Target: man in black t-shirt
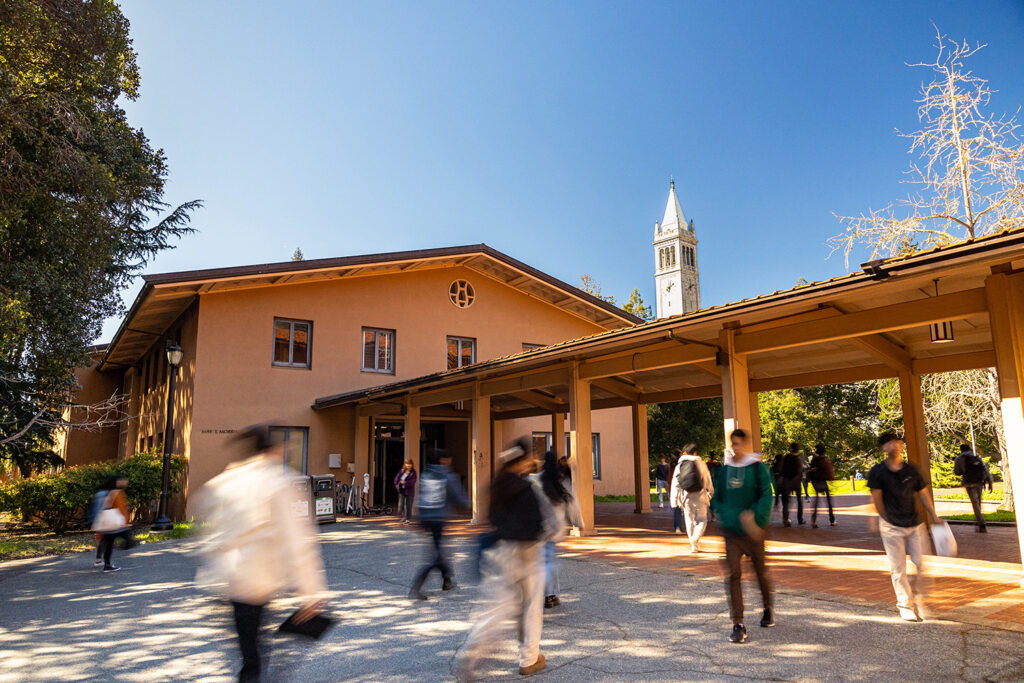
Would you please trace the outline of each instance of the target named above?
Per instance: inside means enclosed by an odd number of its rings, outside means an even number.
[[[921,621],[921,579],[923,575],[922,552],[923,538],[926,534],[915,501],[919,498],[932,523],[939,522],[925,489],[927,485],[915,467],[904,461],[905,443],[893,433],[888,432],[879,436],[879,446],[886,456],[884,461],[873,466],[868,475],[868,484],[874,505],[879,515],[879,529],[890,567],[891,577],[901,618],[907,621]],[[906,564],[907,554],[916,567],[915,585],[913,590],[908,578]]]

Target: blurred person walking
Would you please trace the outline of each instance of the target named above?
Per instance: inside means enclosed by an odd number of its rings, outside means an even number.
[[[827,501],[830,526],[837,526],[830,490],[830,483],[834,478],[834,466],[826,454],[825,446],[819,443],[815,447],[815,454],[810,463],[807,476],[810,481],[815,493],[811,522],[812,528],[818,528],[817,521],[817,514],[819,498],[823,492]]]
[[[229,464],[223,472],[208,482],[197,495],[196,507],[199,517],[208,524],[207,534],[201,547],[205,559],[196,576],[197,584],[208,588],[231,601],[242,660],[239,681],[260,681],[262,670],[259,642],[260,623],[265,606],[275,594],[294,587],[305,603],[291,618],[292,623],[303,623],[322,612],[326,586],[321,556],[312,519],[295,516],[292,508],[297,496],[293,479],[287,475],[282,465],[284,457],[283,444],[273,444],[267,426],[257,425],[246,428],[235,439],[243,443],[246,459]]]
[[[456,507],[469,508],[471,504],[459,481],[458,476],[450,470],[451,458],[444,449],[431,449],[427,456],[427,465],[420,480],[420,487],[417,510],[421,527],[431,536],[432,550],[428,559],[415,578],[408,597],[419,600],[427,600],[427,595],[421,590],[431,571],[438,569],[442,576],[442,590],[447,591],[455,588],[451,566],[445,557],[443,544],[445,527],[456,512]]]
[[[543,622],[544,567],[541,552],[544,541],[557,536],[559,524],[554,510],[548,500],[526,477],[535,469],[531,438],[524,437],[498,456],[502,466],[491,485],[489,517],[495,543],[487,552],[488,575],[484,583],[485,606],[477,614],[459,660],[457,681],[472,680],[479,659],[492,647],[503,622],[511,617],[518,620],[520,675],[529,675],[546,668],[546,659],[539,649]]]
[[[905,442],[892,432],[886,432],[879,436],[879,446],[886,458],[871,468],[867,478],[874,506],[879,516],[879,529],[888,562],[900,617],[906,621],[922,621],[922,611],[925,588],[922,546],[926,532],[918,511],[915,499],[919,499],[932,523],[939,522],[926,491],[926,483],[916,468],[904,460]],[[907,574],[907,558],[908,554],[917,569],[913,588]]]
[[[685,518],[685,529],[690,542],[692,554],[699,552],[699,542],[707,526],[707,511],[714,492],[714,487],[710,473],[707,467],[697,454],[696,445],[691,443],[683,448],[672,480],[673,496],[673,505],[682,511]]]
[[[562,475],[555,452],[548,451],[544,454],[541,471],[533,477],[541,492],[547,499],[554,511],[555,517],[560,523],[556,535],[544,544],[544,608],[552,608],[560,605],[557,557],[557,545],[567,534],[569,525],[582,526],[578,509],[568,487],[569,482]]]
[[[655,480],[657,496],[658,496],[659,507],[663,509],[665,507],[664,500],[664,496],[668,491],[668,482],[670,469],[665,456],[662,455],[658,464],[655,469]]]
[[[987,529],[981,503],[983,490],[986,484],[989,492],[993,491],[994,482],[991,472],[983,460],[966,444],[960,444],[960,453],[954,461],[954,474],[960,476],[962,484],[970,500],[976,519],[977,525],[976,530],[981,533],[986,533]]]
[[[797,520],[800,525],[804,525],[803,502],[801,495],[801,485],[804,474],[803,460],[799,453],[800,446],[796,442],[792,442],[788,453],[782,456],[779,472],[781,486],[783,527],[790,527],[789,514],[790,497],[795,496],[797,507]]]
[[[134,547],[135,543],[128,520],[129,514],[125,489],[128,483],[126,478],[122,476],[110,477],[104,487],[105,493],[93,520],[92,529],[100,533],[100,538],[97,550],[97,558],[102,557],[103,573],[118,572],[121,568],[112,564],[112,554],[116,540],[120,539],[125,550]]]
[[[772,459],[770,471],[773,480],[774,502],[773,507],[781,507],[783,485],[781,471],[784,456],[775,455]]]
[[[733,629],[730,635],[730,642],[741,643],[747,640],[742,592],[742,556],[747,555],[750,559],[758,579],[764,611],[759,626],[767,628],[775,625],[771,586],[766,564],[764,528],[769,524],[772,506],[771,474],[761,460],[761,455],[750,451],[749,438],[744,430],[736,429],[728,436],[733,449],[726,451],[724,464],[717,472],[712,503],[721,524],[726,550],[724,567]]]
[[[671,453],[672,458],[675,463],[673,467],[669,483],[669,504],[673,514],[673,531],[677,534],[682,534],[685,530],[684,526],[683,511],[681,504],[681,498],[678,485],[678,475],[683,451],[680,449],[674,449]]]
[[[399,495],[398,509],[403,518],[403,524],[410,524],[413,517],[413,504],[417,479],[417,474],[414,463],[411,459],[406,459],[401,470],[395,475],[394,484]]]

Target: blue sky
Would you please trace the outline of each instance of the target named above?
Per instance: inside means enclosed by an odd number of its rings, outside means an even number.
[[[685,215],[697,224],[704,305],[717,304],[847,272],[841,257],[827,259],[826,238],[842,229],[831,213],[848,214],[885,205],[907,193],[900,181],[910,159],[894,128],[914,129],[918,88],[931,74],[904,64],[933,58],[934,22],[951,37],[990,44],[969,64],[998,90],[992,109],[1013,112],[1024,103],[1024,5],[1018,0],[975,2],[386,2],[124,2],[142,73],[141,98],[126,105],[130,120],[167,154],[171,171],[167,201],[205,200],[193,223],[199,231],[150,263],[147,273],[287,260],[297,245],[311,258],[484,242],[573,284],[587,272],[621,301],[634,285],[653,302],[652,230],[663,211],[672,175]],[[102,340],[110,340],[118,321],[108,321]]]

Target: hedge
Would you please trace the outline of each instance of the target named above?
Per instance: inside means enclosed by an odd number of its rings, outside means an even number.
[[[154,453],[141,453],[124,459],[64,468],[58,472],[14,481],[0,488],[0,511],[18,514],[24,519],[38,520],[57,534],[85,524],[85,517],[94,495],[111,476],[119,476],[128,479],[126,493],[129,507],[136,519],[146,515],[153,501],[159,498],[162,481],[162,456]],[[171,488],[174,493],[180,491],[181,474],[185,471],[186,459],[179,455],[171,455]]]

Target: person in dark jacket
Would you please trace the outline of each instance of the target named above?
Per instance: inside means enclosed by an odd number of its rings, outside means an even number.
[[[432,536],[432,554],[428,557],[428,561],[417,574],[409,595],[411,599],[426,600],[428,596],[421,590],[431,571],[436,568],[442,573],[442,590],[450,590],[455,587],[451,567],[444,555],[443,542],[444,529],[448,521],[454,516],[456,507],[469,508],[470,502],[459,481],[458,476],[451,472],[450,467],[451,459],[443,449],[432,449],[427,456],[428,464],[420,480],[420,488],[417,507],[419,520],[424,530]]]
[[[410,524],[413,517],[413,504],[417,479],[417,474],[414,463],[411,459],[406,459],[401,470],[395,475],[394,484],[399,495],[399,500],[398,509],[403,518],[403,524]]]
[[[783,526],[790,527],[789,514],[789,504],[791,496],[795,496],[797,507],[797,520],[800,525],[804,525],[803,502],[801,495],[801,486],[804,474],[804,464],[799,452],[800,448],[798,443],[792,442],[788,453],[783,456],[779,472],[781,483]]]
[[[771,586],[766,564],[764,529],[769,523],[772,507],[771,473],[761,461],[761,455],[750,451],[749,438],[744,430],[736,429],[729,435],[732,451],[726,451],[724,466],[717,469],[712,506],[718,515],[726,547],[726,582],[733,625],[730,642],[743,643],[748,638],[743,620],[744,612],[741,583],[742,571],[741,564],[743,555],[749,556],[757,577],[762,596],[764,610],[760,627],[770,627],[775,625]]]
[[[954,461],[954,474],[960,476],[962,484],[971,502],[977,523],[977,531],[983,533],[987,532],[986,524],[981,505],[983,488],[987,485],[989,493],[993,490],[993,478],[986,464],[967,444],[961,444],[960,453]]]
[[[500,455],[501,469],[492,482],[490,496],[489,517],[495,543],[487,552],[490,571],[484,584],[485,605],[477,615],[459,660],[457,681],[472,680],[478,661],[493,643],[504,622],[510,618],[517,618],[520,637],[519,671],[520,675],[529,675],[545,668],[547,660],[539,650],[543,621],[544,581],[543,546],[548,536],[557,526],[555,513],[540,486],[530,481],[528,477],[537,468],[531,438],[523,437]]]
[[[826,497],[828,508],[830,526],[837,526],[830,491],[829,482],[834,476],[833,466],[826,454],[825,445],[818,443],[815,448],[815,454],[811,460],[808,471],[808,478],[815,492],[814,505],[812,513],[812,528],[817,528],[817,518],[818,500],[823,492]]]

